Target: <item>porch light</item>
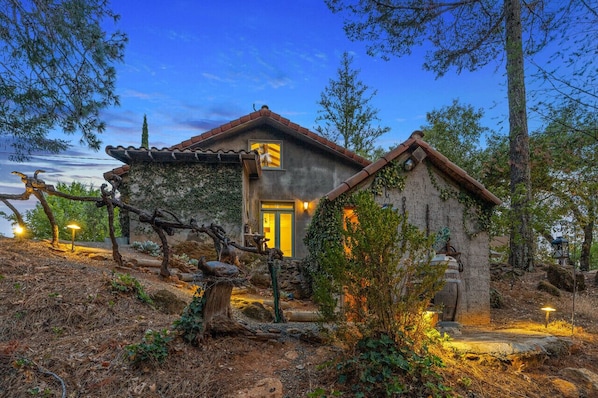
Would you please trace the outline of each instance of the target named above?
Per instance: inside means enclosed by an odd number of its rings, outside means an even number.
[[[309,203],[308,201],[304,201],[303,204],[303,208],[306,212],[307,211],[309,207]]]
[[[566,261],[569,257],[569,250],[568,241],[561,236],[559,236],[551,242],[552,247],[554,251],[552,256],[557,259],[560,265],[566,265]]]
[[[71,250],[72,252],[76,251],[74,249],[75,235],[77,230],[81,229],[81,227],[75,224],[70,224],[66,227],[72,230],[72,245]]]
[[[549,327],[548,326],[550,313],[556,311],[554,308],[546,306],[546,307],[541,308],[542,311],[545,311],[545,328]]]

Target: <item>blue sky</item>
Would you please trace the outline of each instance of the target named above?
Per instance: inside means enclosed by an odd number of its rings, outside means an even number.
[[[330,12],[322,0],[279,1],[263,0],[259,2],[222,0],[217,2],[185,0],[158,1],[158,0],[113,1],[111,8],[122,16],[117,26],[129,36],[124,63],[118,65],[117,93],[122,105],[102,112],[107,125],[101,152],[92,152],[78,145],[78,136],[73,136],[73,147],[62,155],[37,155],[28,163],[8,163],[6,153],[0,151],[0,193],[19,193],[24,190],[19,178],[10,174],[14,169],[31,175],[38,167],[47,171],[42,177],[49,183],[77,181],[98,186],[103,182],[102,173],[121,164],[106,155],[103,149],[107,145],[140,146],[143,115],[148,117],[150,146],[160,147],[169,146],[251,112],[265,104],[273,111],[309,129],[313,129],[321,93],[331,79],[335,79],[343,51],[349,51],[354,57],[353,68],[360,70],[359,79],[377,93],[370,104],[379,110],[381,125],[391,127],[391,132],[382,137],[378,144],[385,148],[403,141],[424,124],[426,112],[448,105],[456,98],[486,112],[485,126],[496,130],[508,126],[504,66],[495,64],[474,73],[455,74],[451,72],[439,79],[422,69],[423,51],[416,49],[411,56],[385,61],[367,56],[364,43],[348,41],[342,28],[342,17]],[[0,222],[0,233],[12,236],[8,223]],[[22,209],[30,208],[36,202],[12,202]]]

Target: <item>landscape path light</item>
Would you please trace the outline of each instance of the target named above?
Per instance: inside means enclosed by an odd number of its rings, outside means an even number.
[[[75,224],[69,224],[68,226],[67,224],[67,228],[71,229],[72,233],[72,244],[71,251],[74,252],[75,250],[74,251],[75,234],[77,230],[81,229],[81,227]]]
[[[540,309],[543,311],[545,311],[545,328],[549,327],[548,326],[549,321],[550,313],[555,311],[557,310],[553,308],[548,306],[546,306]]]
[[[22,237],[25,231],[25,229],[22,225],[18,224],[13,229],[13,235],[14,233],[15,237],[20,238]]]

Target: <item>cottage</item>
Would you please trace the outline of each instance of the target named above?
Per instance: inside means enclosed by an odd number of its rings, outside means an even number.
[[[123,177],[121,196],[125,202],[148,211],[158,208],[169,210],[185,221],[193,218],[200,224],[216,223],[222,225],[230,236],[238,242],[243,242],[251,232],[263,233],[269,240],[267,245],[281,249],[288,258],[301,258],[308,254],[302,239],[320,198],[371,162],[263,107],[257,111],[168,148],[139,148],[116,146],[107,146],[106,152],[126,165],[105,174],[106,179],[112,173]],[[123,228],[131,241],[142,241],[156,238],[151,228],[132,217],[125,217]],[[180,231],[170,238],[173,243],[195,238],[187,231]]]
[[[500,200],[462,170],[424,141],[420,132],[416,132],[406,141],[373,163],[271,111],[266,106],[257,111],[168,148],[106,147],[107,154],[127,164],[104,175],[117,174],[124,180],[120,190],[123,201],[149,211],[159,208],[169,210],[183,220],[195,219],[199,224],[216,223],[222,225],[230,236],[238,242],[244,242],[252,232],[266,235],[269,246],[281,249],[287,258],[302,258],[309,254],[303,240],[320,199],[334,201],[343,195],[362,189],[369,189],[376,193],[379,203],[407,213],[410,223],[431,234],[447,227],[450,231],[450,246],[460,253],[460,294],[457,311],[457,321],[466,324],[488,323],[490,319],[489,296],[489,238],[487,229],[490,211]],[[151,228],[125,213],[121,224],[130,241],[142,241],[157,238]],[[168,238],[174,243],[197,238],[188,230],[183,230]]]
[[[365,167],[329,192],[325,196],[327,200],[334,201],[343,195],[360,190],[369,189],[375,193],[377,202],[382,206],[390,206],[406,214],[410,223],[430,234],[445,230],[450,231],[450,251],[456,252],[460,263],[459,276],[460,281],[456,315],[456,321],[465,324],[485,324],[490,322],[490,305],[489,238],[488,231],[491,209],[502,202],[482,185],[424,141],[422,132],[416,131],[404,142],[378,160]]]

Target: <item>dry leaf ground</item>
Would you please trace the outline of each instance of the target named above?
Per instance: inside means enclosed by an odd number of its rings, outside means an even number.
[[[133,367],[127,359],[127,345],[140,343],[146,330],[170,330],[180,315],[163,313],[142,302],[133,295],[115,292],[110,285],[114,272],[128,272],[141,283],[149,295],[163,288],[190,302],[193,292],[180,283],[162,280],[152,272],[141,269],[116,270],[110,258],[97,257],[93,259],[77,250],[73,254],[68,244],[61,250],[53,250],[48,243],[0,238],[0,397],[61,397],[65,390],[67,397],[226,397],[242,389],[254,386],[257,381],[269,377],[281,379],[285,397],[303,397],[318,387],[332,389],[336,380],[330,370],[321,370],[319,365],[332,358],[338,351],[335,347],[288,337],[263,341],[242,337],[222,337],[210,339],[200,347],[193,347],[176,338],[169,344],[168,358],[162,363],[149,363]],[[568,335],[573,341],[571,353],[559,358],[550,359],[532,369],[506,363],[473,361],[446,355],[445,381],[458,395],[472,397],[559,397],[558,392],[551,382],[563,367],[584,367],[598,373],[598,351],[596,347],[598,292],[592,285],[593,275],[587,277],[588,291],[576,297],[575,334],[571,337],[570,322],[571,294],[556,299],[534,288],[545,273],[539,270],[514,281],[500,280],[492,283],[502,294],[505,308],[493,311],[493,327],[517,326],[543,329],[543,313],[538,309],[549,301],[558,310],[549,329],[552,333]]]

